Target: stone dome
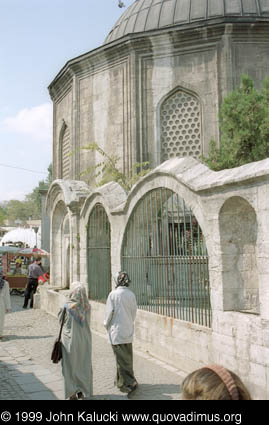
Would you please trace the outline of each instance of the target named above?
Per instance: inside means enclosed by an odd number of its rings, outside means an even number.
[[[269,0],[135,0],[126,10],[116,23],[105,40],[104,44],[114,41],[128,34],[138,33],[161,29],[176,26],[178,27],[197,23],[201,24],[202,22],[206,23],[223,21],[230,22],[251,22],[259,20],[269,20]]]

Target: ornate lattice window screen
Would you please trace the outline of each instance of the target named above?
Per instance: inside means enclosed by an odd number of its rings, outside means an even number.
[[[202,152],[201,145],[201,108],[199,100],[194,96],[181,90],[178,90],[165,101],[161,107],[161,162],[174,157],[180,157],[191,156],[199,160]]]
[[[69,127],[66,127],[62,138],[62,177],[63,179],[67,179],[70,178],[70,132],[68,128]]]

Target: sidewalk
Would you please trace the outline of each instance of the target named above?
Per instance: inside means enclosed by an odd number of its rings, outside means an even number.
[[[0,343],[0,400],[64,400],[63,379],[61,371],[61,364],[53,364],[50,360],[51,349],[59,330],[58,320],[44,311],[33,309],[22,310],[23,297],[11,295],[12,312],[6,315],[3,339]],[[180,384],[184,375],[178,370],[150,356],[146,353],[134,351],[134,368],[136,377],[140,385],[132,400],[180,400]],[[115,372],[115,361],[111,347],[106,337],[93,331],[92,335],[93,351],[93,395],[90,400],[128,400],[125,394],[121,393],[113,384]]]

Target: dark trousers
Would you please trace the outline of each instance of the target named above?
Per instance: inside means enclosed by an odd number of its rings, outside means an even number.
[[[28,304],[30,298],[30,306],[32,309],[33,305],[33,297],[37,289],[38,283],[38,279],[28,278],[27,286],[24,295],[24,303],[23,307],[25,308],[29,305]]]
[[[126,386],[133,385],[136,381],[133,370],[133,358],[132,343],[125,344],[113,345],[112,344],[112,348],[116,359],[116,364],[117,370],[116,375],[115,384],[119,389]]]

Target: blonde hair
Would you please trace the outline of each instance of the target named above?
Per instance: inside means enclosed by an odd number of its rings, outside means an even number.
[[[251,397],[247,389],[238,376],[229,370],[219,365],[208,365],[189,374],[184,380],[182,384],[182,399],[187,400],[251,400]]]

